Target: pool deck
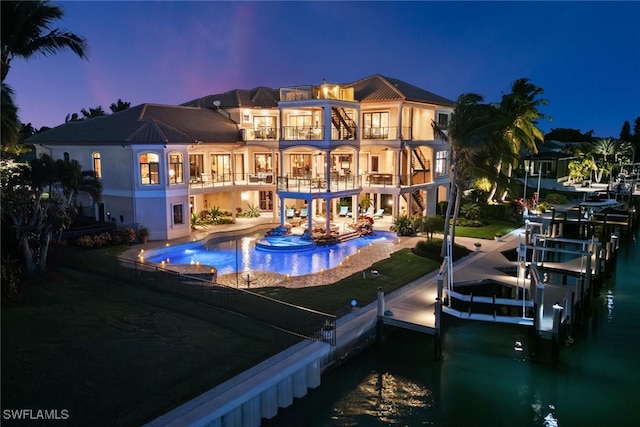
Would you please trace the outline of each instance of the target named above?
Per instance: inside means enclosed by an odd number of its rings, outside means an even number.
[[[370,274],[370,267],[376,262],[389,257],[392,253],[404,248],[413,248],[422,237],[401,237],[397,243],[378,243],[363,247],[357,256],[352,256],[343,262],[341,266],[315,274],[287,277],[278,273],[255,271],[251,273],[251,288],[281,286],[289,288],[296,288],[327,285],[332,284],[356,272],[364,272],[366,276]],[[219,237],[230,237],[262,230],[266,231],[278,225],[271,222],[270,218],[237,218],[235,224],[208,227],[195,232],[188,238],[179,239],[168,241],[154,241],[139,245],[124,253],[123,256],[130,259],[137,259],[141,248],[147,251],[172,245]],[[235,273],[217,276],[217,283],[236,287],[237,277]],[[391,216],[375,220],[374,230],[388,231],[392,223]],[[182,265],[170,265],[167,269],[183,272],[187,272],[194,266]],[[340,219],[332,221],[344,230],[344,224],[351,221]],[[304,231],[302,227],[292,227],[292,234],[300,234]],[[240,281],[241,287],[246,286],[246,282]]]

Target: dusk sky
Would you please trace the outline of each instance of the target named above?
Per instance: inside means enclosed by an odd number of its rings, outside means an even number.
[[[248,89],[258,86],[278,87],[322,83],[323,78],[332,83],[349,83],[374,74],[396,78],[453,100],[463,93],[474,92],[483,95],[487,101],[498,101],[516,79],[525,77],[544,89],[549,105],[541,110],[554,120],[539,123],[545,133],[554,127],[593,130],[596,137],[618,136],[625,119],[632,124],[640,114],[640,1],[614,2],[277,2],[156,1],[58,2],[66,16],[56,24],[86,38],[90,47],[88,60],[82,60],[70,52],[30,60],[14,59],[6,82],[14,88],[21,121],[37,127],[62,125],[67,114],[101,105],[108,114],[110,105],[120,98],[133,106],[143,103],[180,104],[192,99],[237,88]]]

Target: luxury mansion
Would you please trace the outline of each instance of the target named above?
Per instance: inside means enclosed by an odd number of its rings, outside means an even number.
[[[285,223],[294,217],[311,225],[314,217],[344,216],[356,218],[362,203],[379,215],[434,214],[438,202],[447,198],[450,146],[434,136],[432,121],[446,128],[453,106],[452,101],[397,79],[374,75],[352,83],[272,88],[238,89],[197,99],[178,106],[143,104],[106,116],[67,123],[32,137],[26,142],[34,145],[38,154],[46,153],[55,159],[75,159],[87,170],[94,170],[103,183],[103,199],[97,204],[86,196],[78,201],[84,211],[103,221],[144,225],[153,241],[190,236],[190,214],[214,208],[229,211],[234,215],[248,209],[259,209],[262,216],[272,215],[274,222]]]

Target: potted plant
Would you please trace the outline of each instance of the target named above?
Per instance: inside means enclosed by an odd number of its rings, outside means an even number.
[[[149,232],[147,228],[145,227],[141,227],[138,232],[138,236],[141,243],[147,243]]]
[[[475,241],[474,246],[476,252],[480,252],[481,248],[481,243],[477,242],[476,242]]]

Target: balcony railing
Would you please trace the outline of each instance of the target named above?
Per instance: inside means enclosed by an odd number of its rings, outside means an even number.
[[[394,140],[398,139],[398,127],[363,127],[362,130],[362,138],[365,139],[390,140]]]
[[[349,177],[340,177],[333,179],[327,180],[325,176],[319,176],[313,179],[307,178],[302,178],[286,176],[277,177],[277,190],[282,191],[304,193],[312,193],[335,192],[352,190],[361,188],[362,178],[357,176]]]
[[[280,99],[283,101],[300,101],[316,99],[334,99],[350,101],[354,101],[354,91],[353,87],[345,87],[338,85],[328,84],[324,84],[320,86],[314,86],[310,85],[302,86],[286,87],[280,88]]]
[[[275,185],[275,180],[274,173],[270,172],[260,172],[258,173],[253,173],[235,174],[235,177],[230,174],[213,174],[203,173],[198,176],[190,176],[190,188],[194,189],[201,188],[207,188],[240,185]]]
[[[282,129],[282,140],[324,140],[324,126],[283,126]]]
[[[229,174],[202,174],[197,178],[191,176],[190,189],[210,189],[222,187],[245,186],[261,186],[270,187],[276,185],[278,190],[291,192],[310,193],[332,192],[358,189],[362,187],[378,188],[404,186],[408,185],[401,175],[386,173],[370,173],[359,176],[343,175],[337,173],[331,173],[329,181],[324,174],[319,174],[313,179],[309,174],[277,176],[272,172],[236,174],[235,179]],[[413,185],[428,184],[434,182],[427,173],[422,180],[416,180]]]
[[[245,130],[245,135],[247,136],[247,140],[277,140],[278,138],[277,132],[276,128],[265,127],[263,128],[255,129],[251,129]]]

